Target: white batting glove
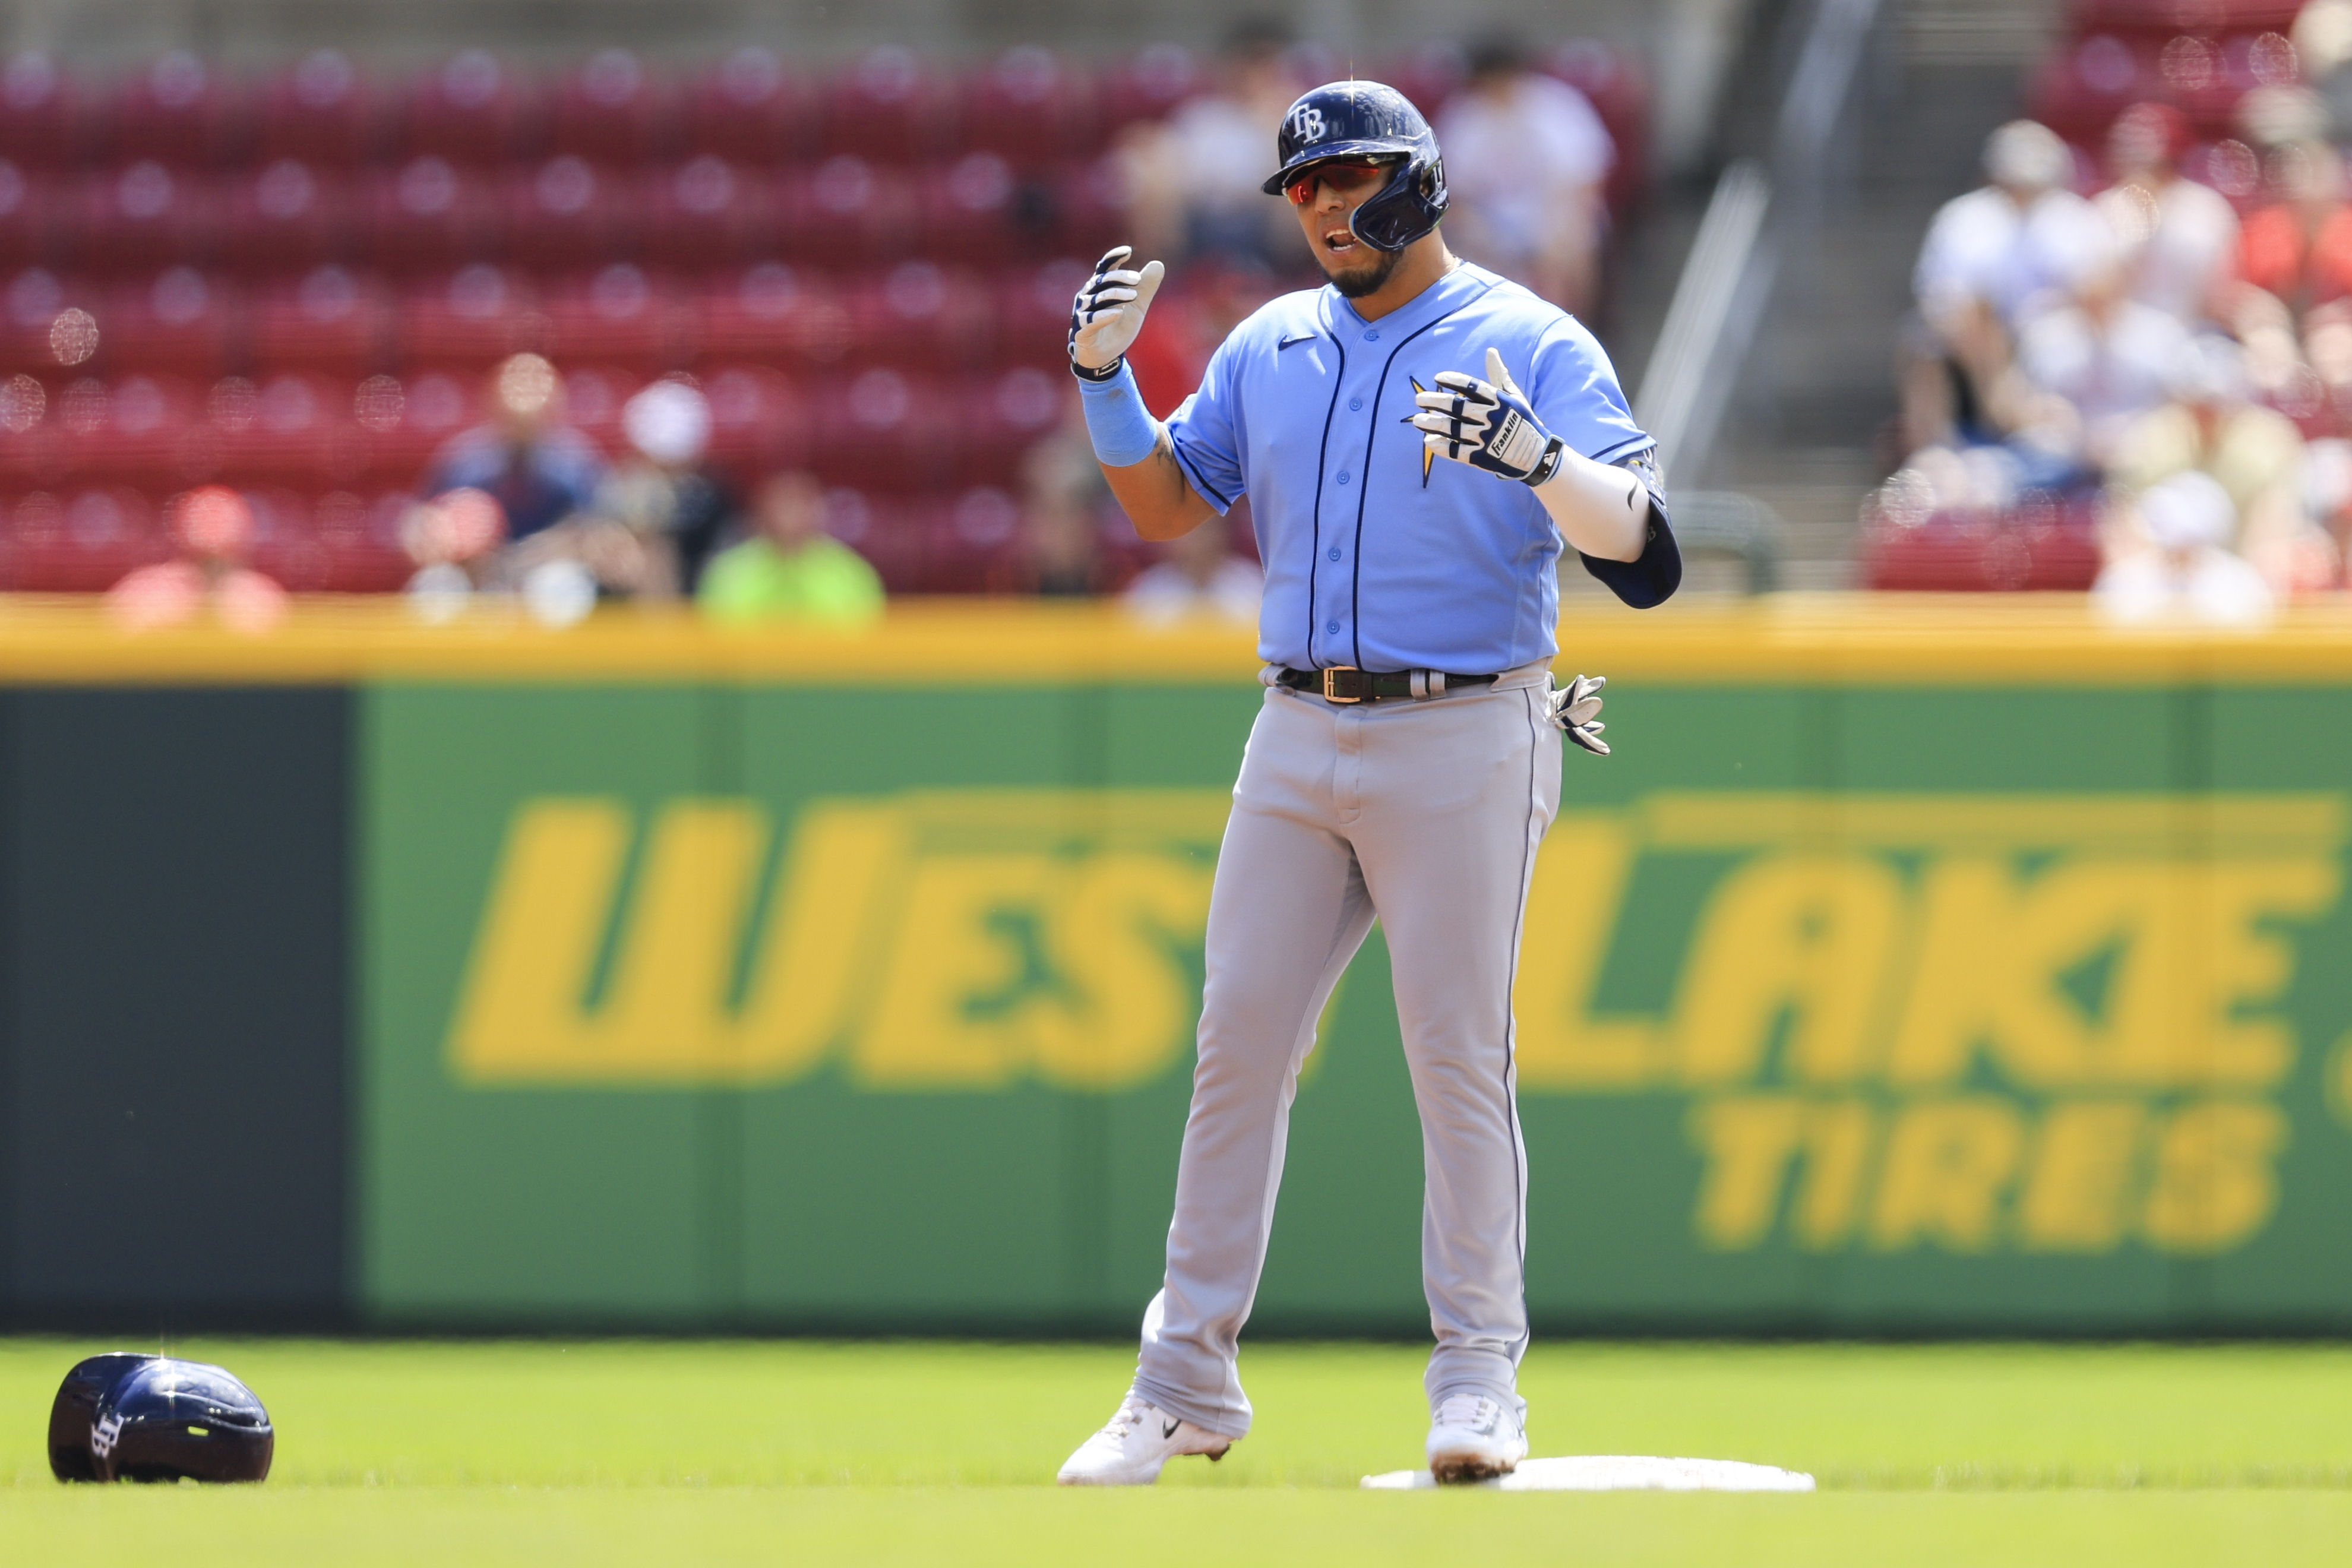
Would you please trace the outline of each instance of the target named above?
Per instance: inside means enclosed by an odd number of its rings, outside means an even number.
[[[1605,677],[1588,677],[1579,674],[1567,688],[1554,688],[1547,698],[1548,716],[1578,745],[1597,755],[1610,755],[1610,746],[1600,738],[1606,726],[1597,720],[1603,704],[1601,692],[1607,683]]]
[[[1166,269],[1159,260],[1150,262],[1138,271],[1118,266],[1131,256],[1131,247],[1118,246],[1106,253],[1075,298],[1069,329],[1068,352],[1074,373],[1087,380],[1105,381],[1116,373],[1126,352],[1133,345]]]
[[[1417,411],[1408,421],[1424,433],[1424,447],[1431,452],[1530,486],[1541,486],[1558,471],[1566,444],[1541,426],[1525,395],[1510,376],[1496,348],[1486,350],[1486,380],[1456,372],[1438,373],[1436,388],[1416,394]]]

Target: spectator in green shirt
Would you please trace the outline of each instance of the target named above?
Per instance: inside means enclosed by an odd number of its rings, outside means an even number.
[[[753,498],[753,536],[719,552],[706,568],[696,595],[701,610],[713,620],[728,624],[803,622],[856,626],[880,616],[885,594],[876,569],[854,550],[822,531],[823,497],[815,480],[804,472],[783,472],[769,477]]]

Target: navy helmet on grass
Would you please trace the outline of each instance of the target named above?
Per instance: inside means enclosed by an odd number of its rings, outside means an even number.
[[[1266,195],[1280,194],[1318,164],[1337,160],[1376,160],[1393,168],[1381,188],[1355,209],[1349,226],[1360,241],[1382,251],[1400,251],[1432,231],[1446,210],[1448,200],[1442,159],[1434,134],[1424,116],[1401,91],[1378,82],[1349,80],[1319,86],[1297,99],[1286,115],[1277,137],[1278,171],[1261,186]]]
[[[260,1481],[268,1476],[274,1453],[274,1430],[263,1404],[239,1379],[217,1366],[147,1354],[115,1352],[86,1359],[69,1371],[53,1404],[47,1439],[52,1470],[59,1480],[137,1480]]]

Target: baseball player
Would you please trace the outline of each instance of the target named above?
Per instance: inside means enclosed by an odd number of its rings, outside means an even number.
[[[1068,346],[1095,450],[1115,494],[1144,538],[1171,540],[1249,494],[1266,573],[1259,647],[1266,692],[1245,750],[1213,886],[1193,1095],[1182,1144],[1163,1288],[1146,1310],[1137,1376],[1115,1415],[1061,1468],[1063,1484],[1150,1484],[1174,1456],[1219,1457],[1251,1427],[1236,1356],[1265,1254],[1297,1080],[1322,1007],[1376,915],[1383,923],[1424,1149],[1423,1274],[1436,1343],[1424,1383],[1433,1415],[1425,1456],[1439,1480],[1475,1480],[1511,1471],[1528,1451],[1515,1373],[1528,1341],[1523,1287],[1526,1168],[1516,1110],[1511,992],[1531,864],[1559,801],[1562,734],[1601,753],[1598,679],[1552,689],[1559,558],[1565,547],[1631,605],[1655,605],[1679,584],[1680,564],[1651,457],[1602,350],[1580,323],[1523,288],[1451,255],[1438,228],[1447,197],[1437,142],[1421,113],[1392,88],[1352,80],[1310,90],[1287,111],[1265,192],[1287,196],[1328,286],[1276,299],[1238,327],[1213,355],[1201,386],[1163,426],[1146,412],[1123,361],[1163,276],[1160,261],[1130,270],[1124,246],[1108,254],[1075,301]]]

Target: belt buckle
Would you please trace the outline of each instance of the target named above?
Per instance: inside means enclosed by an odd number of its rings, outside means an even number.
[[[1321,695],[1327,702],[1337,704],[1359,704],[1364,700],[1360,682],[1354,683],[1355,692],[1351,695],[1343,695],[1335,678],[1341,675],[1360,676],[1362,672],[1356,667],[1326,667],[1321,671]]]

